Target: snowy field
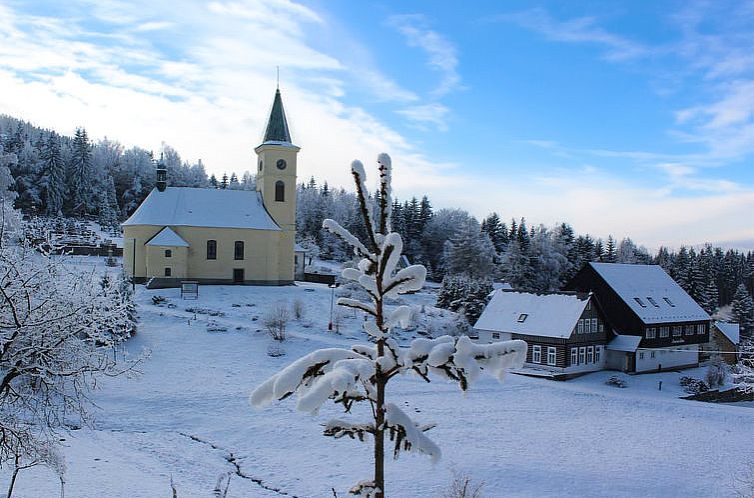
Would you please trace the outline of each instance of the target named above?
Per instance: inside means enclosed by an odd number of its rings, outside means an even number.
[[[325,285],[301,284],[294,287],[201,287],[198,301],[182,301],[178,289],[148,291],[140,287],[137,294],[141,322],[138,335],[127,344],[130,353],[152,350],[139,379],[108,378],[94,395],[99,408],[94,430],[82,429],[63,435],[68,468],[66,496],[77,498],[170,496],[171,475],[181,498],[211,496],[219,475],[232,472],[228,497],[331,497],[333,487],[341,498],[352,484],[371,475],[371,447],[357,441],[324,438],[320,424],[341,413],[329,405],[317,418],[294,411],[292,400],[284,401],[262,411],[252,411],[247,400],[251,390],[269,376],[306,352],[325,346],[348,346],[361,339],[360,318],[347,311],[341,318],[341,333],[327,332],[331,291]],[[484,483],[486,497],[690,497],[735,496],[734,479],[753,458],[754,409],[749,406],[719,405],[679,400],[678,373],[626,377],[629,387],[621,390],[603,384],[613,372],[600,372],[565,383],[512,375],[502,385],[487,377],[464,396],[454,384],[408,377],[392,382],[388,398],[409,410],[417,421],[438,423],[429,435],[444,449],[443,459],[434,467],[426,456],[406,454],[388,464],[388,497],[441,497],[456,470]],[[280,302],[292,303],[296,298],[304,302],[304,319],[291,319],[282,357],[268,356],[271,341],[260,321],[268,308]],[[56,476],[40,466],[20,473],[14,497],[34,498],[58,496]],[[406,298],[408,304],[429,305],[435,301],[433,294],[421,293]],[[151,303],[155,294],[168,298],[160,307]],[[663,380],[663,391],[657,391],[657,380]]]

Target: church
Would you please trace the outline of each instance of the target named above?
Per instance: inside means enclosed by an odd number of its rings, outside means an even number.
[[[150,287],[174,287],[186,280],[197,281],[202,284],[286,285],[294,282],[295,258],[304,259],[295,253],[296,176],[298,147],[292,143],[279,88],[276,93],[262,143],[255,148],[257,156],[256,191],[205,188],[169,187],[165,168],[158,165],[156,186],[139,207],[122,225],[124,234],[123,264],[126,275],[141,283],[148,282]]]

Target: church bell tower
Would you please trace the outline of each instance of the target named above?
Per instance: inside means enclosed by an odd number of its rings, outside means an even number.
[[[261,194],[265,206],[274,220],[284,232],[290,232],[295,239],[297,153],[301,149],[292,143],[279,88],[277,88],[262,144],[255,148],[258,157],[257,162],[256,188]]]

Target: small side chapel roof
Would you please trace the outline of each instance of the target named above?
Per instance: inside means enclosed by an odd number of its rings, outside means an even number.
[[[166,227],[147,242],[146,245],[154,246],[173,247],[189,247],[189,244],[169,227]]]
[[[280,231],[279,227],[266,210],[259,192],[242,190],[182,187],[169,187],[161,192],[155,188],[122,226],[144,225],[153,226],[186,226],[216,228],[236,228]]]

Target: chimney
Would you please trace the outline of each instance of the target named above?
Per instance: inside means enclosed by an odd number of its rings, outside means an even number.
[[[165,191],[167,184],[167,170],[164,163],[163,158],[162,153],[159,161],[156,166],[156,185],[157,189],[161,192]]]

